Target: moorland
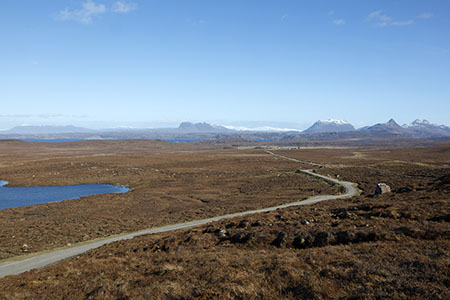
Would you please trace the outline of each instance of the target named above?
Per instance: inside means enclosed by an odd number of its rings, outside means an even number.
[[[0,279],[0,290],[4,299],[363,299],[449,299],[450,280],[450,145],[388,147],[316,147],[312,149],[276,148],[273,153],[305,161],[300,163],[269,155],[262,146],[236,147],[230,144],[198,143],[174,144],[157,141],[76,142],[59,144],[29,143],[6,141],[0,143],[0,177],[17,186],[52,185],[94,183],[129,184],[131,191],[125,194],[92,196],[80,199],[0,211],[0,259],[17,259],[23,256],[135,230],[297,201],[315,194],[339,194],[340,188],[326,181],[303,174],[297,170],[313,168],[308,161],[322,166],[315,168],[317,173],[356,183],[361,194],[348,199],[337,199],[306,206],[289,208],[216,222],[194,228],[139,237],[106,245],[74,258],[40,269]],[[374,196],[376,185],[381,182],[387,183],[393,189],[390,193]]]

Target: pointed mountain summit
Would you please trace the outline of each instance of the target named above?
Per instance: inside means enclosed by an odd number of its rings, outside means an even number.
[[[353,125],[348,122],[344,120],[339,120],[330,119],[326,120],[320,120],[316,122],[310,127],[304,131],[302,132],[307,134],[316,133],[339,132],[354,131],[355,129]]]
[[[372,126],[366,127],[360,130],[371,132],[374,133],[385,133],[402,134],[407,132],[407,130],[400,126],[394,119],[390,119],[388,122],[384,123],[379,123]]]

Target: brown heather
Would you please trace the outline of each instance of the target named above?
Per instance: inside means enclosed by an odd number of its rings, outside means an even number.
[[[286,209],[213,223],[188,230],[144,236],[107,245],[80,256],[42,269],[0,279],[0,299],[310,299],[450,299],[450,145],[419,148],[391,149],[339,149],[283,150],[276,153],[327,165],[316,172],[358,183],[362,195],[345,200],[334,200],[313,205]],[[16,185],[33,185],[26,175],[34,174],[36,183],[66,184],[71,183],[129,183],[133,191],[125,195],[89,197],[84,199],[1,211],[1,219],[0,249],[5,257],[22,254],[10,237],[35,241],[36,250],[47,249],[70,242],[148,227],[294,201],[310,195],[312,189],[325,194],[338,192],[338,188],[295,172],[305,166],[271,157],[260,150],[188,149],[165,149],[159,152],[146,151],[98,156],[86,155],[80,143],[66,149],[62,158],[51,154],[56,149],[44,149],[38,158],[9,155],[0,159],[0,177]],[[373,197],[377,182],[385,182],[393,189],[391,193]],[[90,145],[103,153],[114,152],[114,146],[106,144]],[[8,146],[3,146],[2,153],[7,153]]]

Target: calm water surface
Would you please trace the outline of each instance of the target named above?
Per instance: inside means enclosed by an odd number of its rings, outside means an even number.
[[[125,193],[129,191],[128,187],[122,186],[118,186],[103,184],[69,185],[65,186],[53,186],[31,187],[4,187],[8,182],[0,180],[0,209],[10,208],[54,202],[59,202],[65,200],[72,200],[87,196],[99,194],[120,193]]]

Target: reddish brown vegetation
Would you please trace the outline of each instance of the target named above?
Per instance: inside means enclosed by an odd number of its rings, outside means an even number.
[[[0,159],[0,164],[7,165],[0,168],[0,178],[8,180],[10,184],[23,186],[97,183],[128,184],[131,189],[129,193],[118,195],[99,195],[80,199],[27,207],[0,210],[0,259],[56,248],[97,238],[169,224],[277,205],[300,200],[312,194],[312,189],[317,193],[338,193],[337,188],[323,181],[295,172],[297,165],[291,162],[277,160],[261,151],[195,151],[160,154],[130,154],[95,156],[78,154],[61,158],[49,156],[54,149],[48,150],[48,158],[37,157],[33,158],[11,157]],[[88,152],[103,152],[109,149],[110,144],[105,150],[102,142],[97,148]],[[14,151],[7,152],[10,156],[17,150],[13,147]],[[137,146],[133,140],[129,147]],[[177,150],[178,144],[172,150]]]
[[[104,246],[79,257],[43,269],[1,279],[0,288],[5,299],[33,299],[37,298],[64,299],[450,299],[450,227],[449,222],[450,200],[449,178],[450,146],[439,155],[420,161],[420,153],[433,153],[437,149],[407,149],[402,157],[401,150],[391,159],[379,157],[385,155],[375,151],[368,159],[343,158],[352,156],[351,149],[341,157],[340,165],[321,169],[318,172],[357,182],[362,190],[361,196],[346,200],[334,200],[300,208],[292,208],[214,223],[194,229],[141,237]],[[303,151],[290,151],[283,154],[330,165],[332,158],[316,159],[320,156],[331,157],[317,150],[308,156]],[[385,182],[392,187],[393,192],[376,197],[372,195],[379,181]],[[416,158],[412,164],[407,162],[409,155]]]

